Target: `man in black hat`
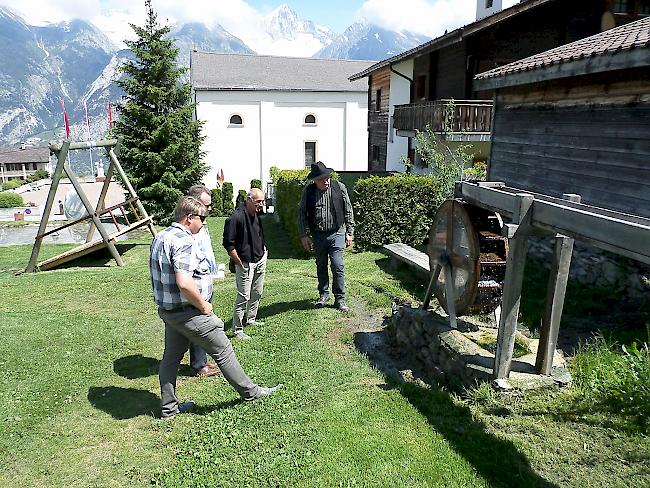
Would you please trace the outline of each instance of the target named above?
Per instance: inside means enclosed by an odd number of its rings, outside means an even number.
[[[350,310],[345,302],[343,248],[352,245],[354,228],[354,220],[352,207],[345,184],[331,179],[332,170],[319,161],[311,165],[311,170],[307,178],[314,181],[305,187],[302,194],[298,216],[298,226],[303,246],[308,251],[315,250],[317,268],[319,297],[315,305],[323,308],[329,301],[329,278],[327,266],[329,257],[333,278],[334,307],[343,312]],[[311,239],[308,235],[307,229],[311,232]]]

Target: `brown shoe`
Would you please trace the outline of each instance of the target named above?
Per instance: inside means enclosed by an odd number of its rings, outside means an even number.
[[[210,377],[219,375],[221,373],[219,368],[214,364],[209,363],[205,365],[205,366],[198,370],[193,370],[195,376],[202,377]]]

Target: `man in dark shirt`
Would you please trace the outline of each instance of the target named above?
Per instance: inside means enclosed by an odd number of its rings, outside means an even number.
[[[319,161],[311,165],[311,170],[308,176],[313,182],[305,187],[303,191],[298,214],[298,226],[303,246],[308,251],[314,249],[317,267],[319,297],[315,304],[319,307],[325,306],[329,300],[329,278],[327,266],[329,257],[333,278],[334,307],[343,312],[350,310],[345,302],[343,248],[351,245],[353,240],[354,220],[352,207],[346,187],[343,183],[331,180],[332,170]],[[307,228],[311,233],[311,239],[307,234]]]
[[[223,245],[230,256],[230,271],[235,273],[236,279],[237,295],[235,301],[233,315],[234,338],[247,340],[251,337],[244,332],[244,325],[264,325],[256,318],[263,289],[267,257],[267,252],[262,224],[259,215],[263,208],[264,194],[260,189],[254,188],[249,191],[244,204],[237,208],[226,221],[224,228]]]

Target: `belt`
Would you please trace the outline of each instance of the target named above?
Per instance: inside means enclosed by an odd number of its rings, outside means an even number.
[[[193,310],[198,310],[193,305],[187,304],[183,304],[185,305],[180,305],[176,307],[169,309],[168,309],[161,307],[165,312],[169,312],[173,313],[177,312]]]

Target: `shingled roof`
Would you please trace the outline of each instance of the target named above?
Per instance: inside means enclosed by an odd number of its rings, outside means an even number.
[[[0,149],[0,164],[19,163],[45,163],[49,162],[49,156],[50,152],[48,147],[43,147],[27,148],[23,149],[14,147],[5,147]]]
[[[475,76],[477,89],[493,89],[566,77],[621,69],[650,66],[650,16],[603,32],[511,63]]]
[[[367,81],[350,82],[348,79],[351,75],[372,65],[373,61],[357,61],[267,56],[232,54],[223,54],[194,51],[191,55],[191,77],[192,87],[196,90],[211,90],[314,91],[337,92],[367,92]]]

